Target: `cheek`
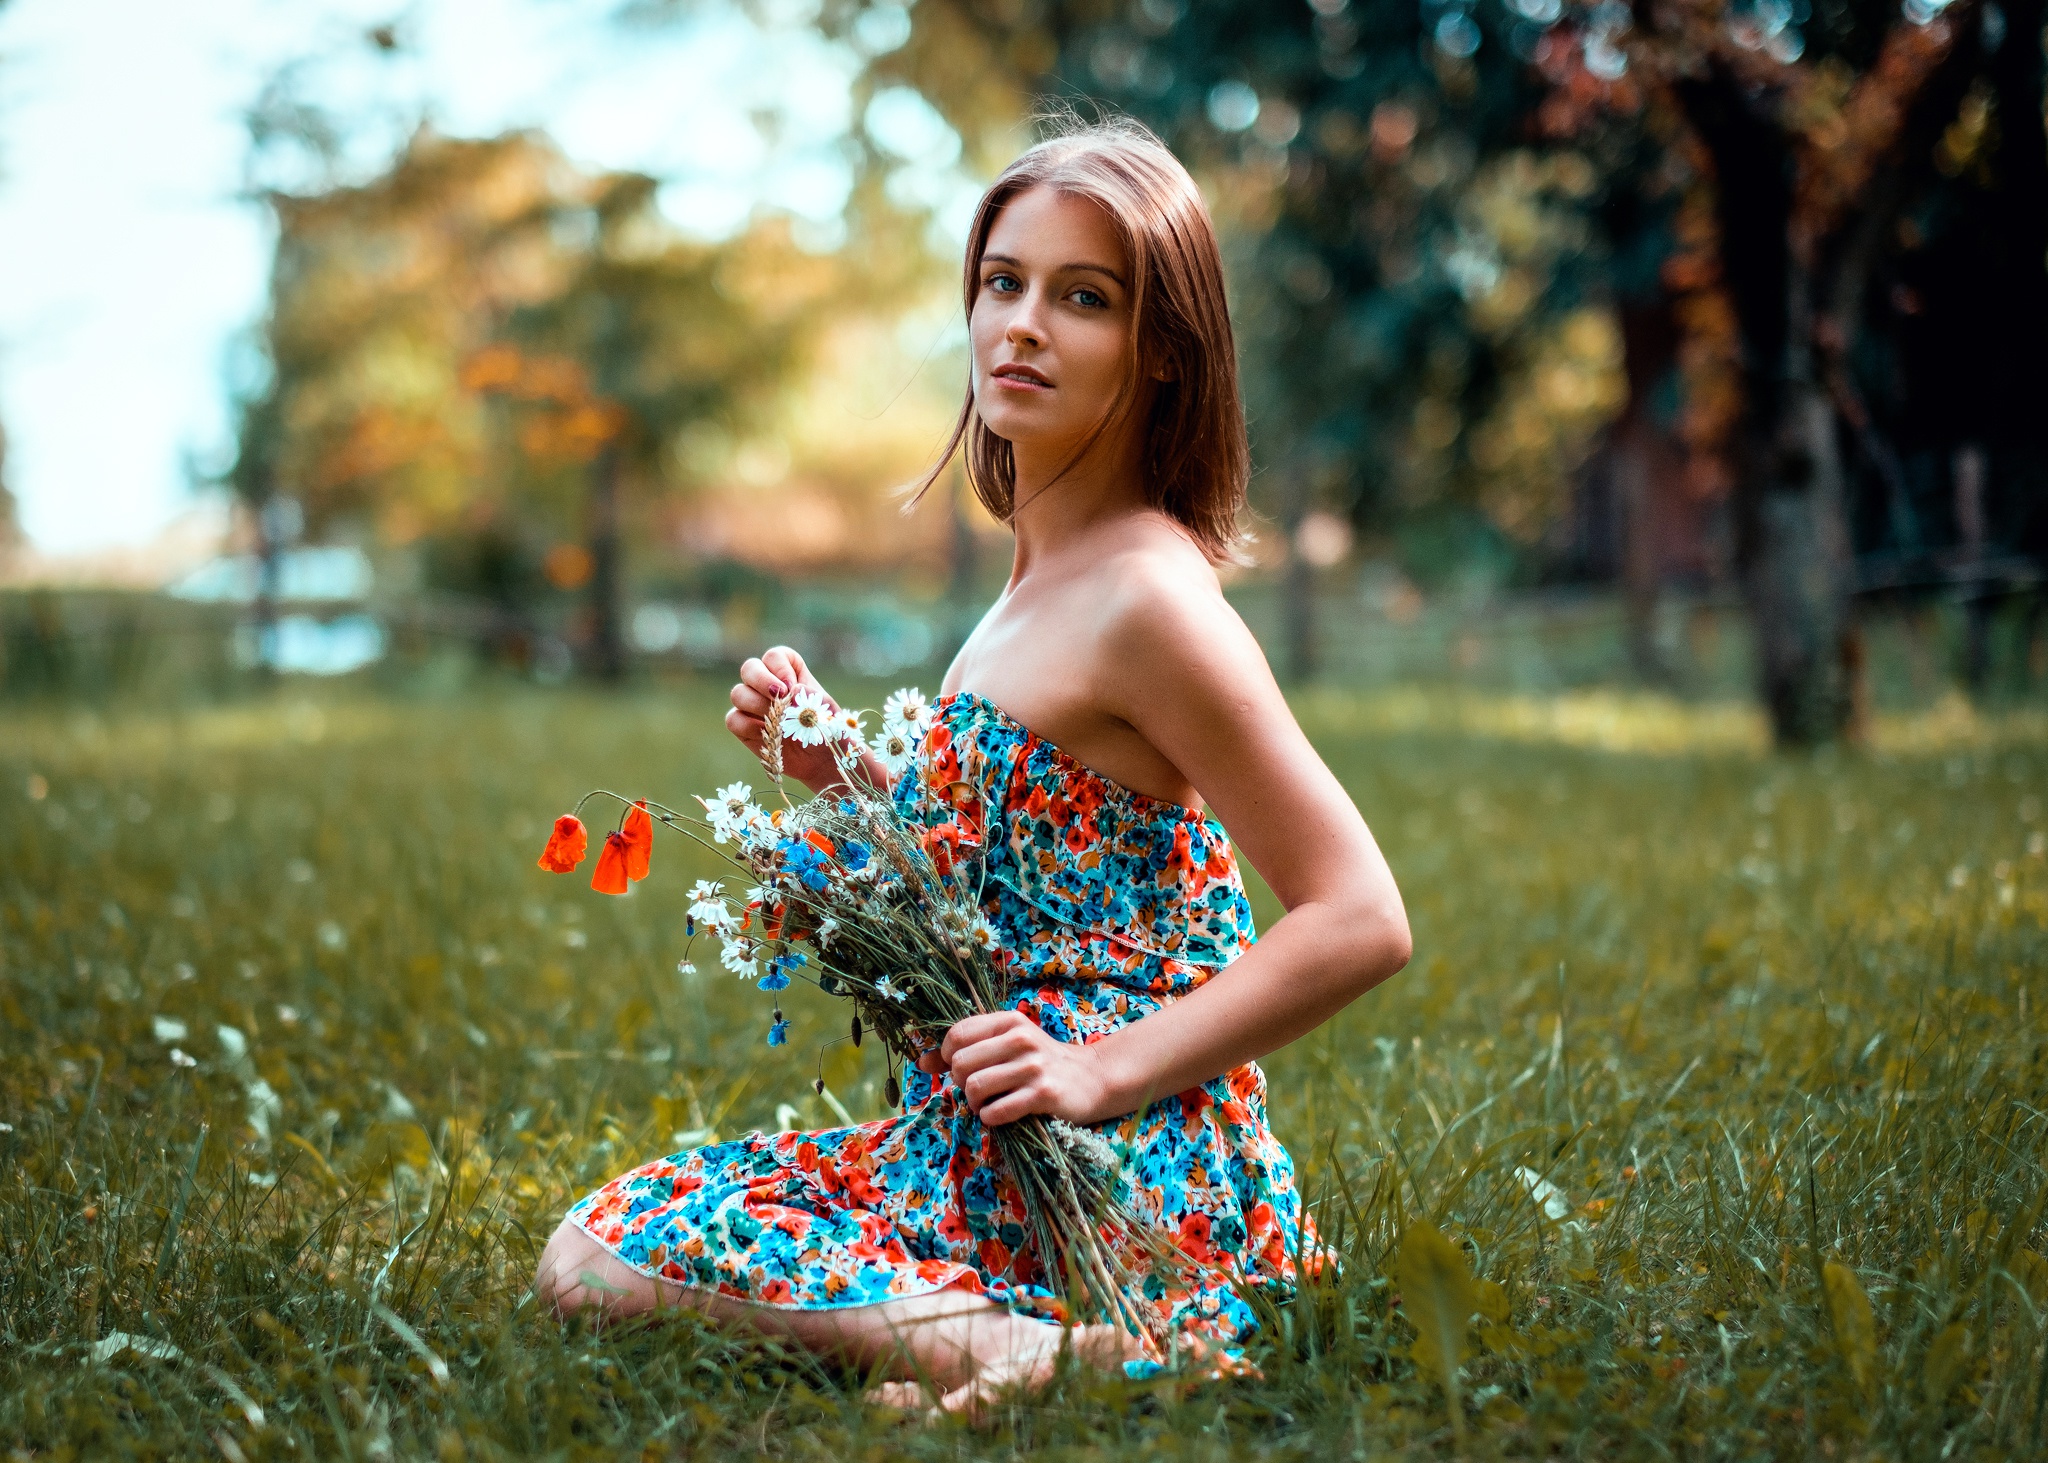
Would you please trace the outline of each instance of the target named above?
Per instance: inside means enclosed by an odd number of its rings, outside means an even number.
[[[985,291],[977,301],[969,319],[970,345],[976,377],[983,375],[1004,337],[1004,323],[1000,306],[990,302]]]
[[[1089,320],[1077,322],[1068,330],[1062,354],[1071,375],[1087,378],[1090,396],[1105,399],[1114,394],[1126,373],[1126,329],[1123,322],[1115,320]]]

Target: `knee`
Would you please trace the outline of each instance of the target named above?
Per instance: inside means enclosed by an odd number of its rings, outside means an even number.
[[[573,1220],[565,1219],[553,1233],[544,1248],[534,1279],[534,1290],[538,1300],[560,1319],[567,1320],[593,1302],[579,1278],[599,1252],[599,1248]]]
[[[535,1295],[557,1318],[566,1321],[587,1312],[593,1322],[602,1325],[635,1315],[661,1304],[661,1288],[646,1277],[624,1266],[574,1221],[565,1219],[549,1239],[537,1268],[534,1284]]]

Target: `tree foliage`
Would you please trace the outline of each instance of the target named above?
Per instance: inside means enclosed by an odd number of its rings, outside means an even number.
[[[2011,476],[2040,475],[2044,441],[2018,397],[2042,379],[2041,331],[2048,328],[2048,170],[2042,166],[2040,4],[1861,0],[1598,0],[1229,0],[1225,3],[923,0],[908,44],[873,63],[878,79],[916,85],[988,151],[1002,152],[1031,96],[1102,102],[1150,122],[1206,181],[1232,243],[1243,346],[1269,505],[1297,522],[1318,502],[1342,508],[1362,527],[1396,529],[1476,508],[1499,536],[1528,546],[1570,534],[1578,470],[1604,434],[1635,476],[1663,474],[1667,498],[1720,509],[1760,633],[1765,698],[1784,740],[1823,739],[1850,725],[1858,651],[1849,596],[1860,585],[1851,552],[1905,547],[1867,526],[1913,521],[1910,451],[1948,449],[1973,432],[2016,446]],[[1990,269],[1928,268],[1933,241]],[[2020,514],[1993,528],[2013,541],[2041,536]],[[1992,338],[2001,308],[2014,309],[2030,330]],[[1911,323],[1938,296],[1947,334]],[[1945,380],[1981,385],[1973,410]],[[2003,224],[1971,249],[1974,220]]]

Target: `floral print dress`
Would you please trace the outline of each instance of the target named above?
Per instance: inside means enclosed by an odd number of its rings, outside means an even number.
[[[1195,989],[1220,971],[1255,939],[1250,909],[1226,832],[1210,817],[1108,781],[973,692],[940,697],[916,762],[900,776],[893,795],[903,816],[926,826],[941,876],[980,890],[1015,1006],[1062,1041],[1091,1042]],[[816,1132],[758,1133],[665,1157],[620,1176],[572,1206],[569,1216],[618,1259],[647,1276],[776,1307],[857,1307],[956,1287],[1050,1322],[1064,1319],[1031,1246],[1021,1198],[995,1164],[990,1139],[947,1076],[910,1070],[900,1117]],[[1249,1063],[1097,1130],[1126,1150],[1136,1207],[1190,1263],[1150,1273],[1142,1297],[1175,1352],[1223,1365],[1256,1323],[1238,1285],[1292,1287],[1297,1260],[1318,1248],[1299,1201],[1291,1159],[1268,1126],[1264,1075]],[[1136,1372],[1171,1361],[1149,1343]]]

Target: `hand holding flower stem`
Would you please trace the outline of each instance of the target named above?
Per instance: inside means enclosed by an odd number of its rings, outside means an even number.
[[[778,645],[744,662],[730,696],[732,707],[724,717],[728,730],[766,763],[771,755],[771,740],[767,735],[769,717],[795,709],[818,717],[821,733],[825,719],[847,715],[821,686],[797,650]],[[846,784],[847,776],[834,754],[831,738],[800,733],[781,738],[779,771],[795,778],[816,793]],[[859,764],[873,786],[886,790],[891,781],[889,771],[872,752],[863,752]]]

